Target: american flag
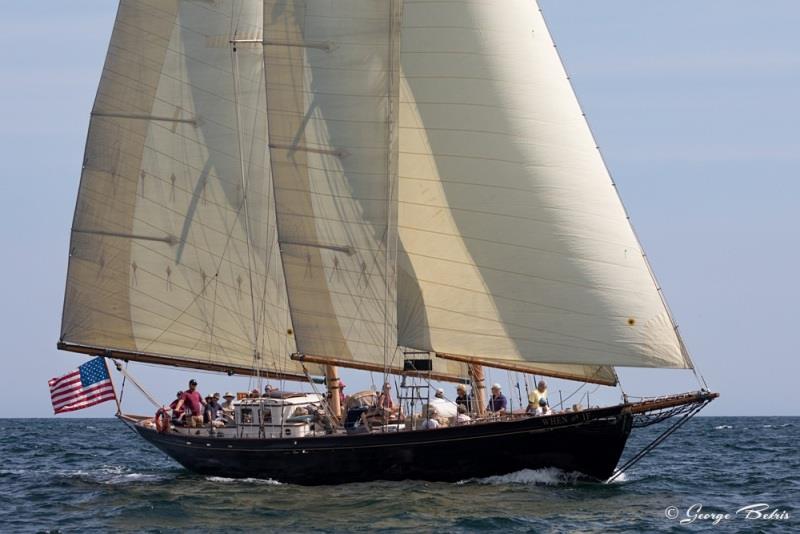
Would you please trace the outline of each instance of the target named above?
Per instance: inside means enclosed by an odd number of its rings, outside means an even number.
[[[83,409],[116,398],[111,380],[102,357],[98,357],[82,365],[78,369],[60,377],[51,379],[49,383],[52,404],[55,414]]]

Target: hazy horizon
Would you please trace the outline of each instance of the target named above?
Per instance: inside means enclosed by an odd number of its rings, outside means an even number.
[[[800,290],[795,280],[800,257],[800,106],[796,103],[800,90],[800,2],[772,0],[755,5],[743,0],[644,2],[633,0],[540,0],[540,4],[586,115],[698,369],[721,396],[704,411],[702,416],[797,416],[800,397],[794,377],[800,374],[800,360],[794,334]],[[0,88],[3,127],[0,131],[3,169],[2,243],[7,254],[0,267],[4,302],[0,308],[5,368],[0,387],[17,401],[0,406],[0,418],[52,417],[47,380],[70,371],[90,358],[56,351],[71,224],[89,118],[116,10],[116,3],[103,0],[66,3],[14,3],[6,6],[0,32],[0,54],[5,82]],[[191,376],[199,377],[201,392],[249,390],[249,379],[131,363],[132,372],[160,399],[168,403]],[[620,369],[623,388],[630,395],[651,395],[697,389],[691,371]],[[344,370],[349,394],[382,379],[377,375]],[[152,413],[152,408],[126,384],[126,406],[132,413]],[[81,418],[106,417],[116,410],[113,401],[69,416]],[[618,401],[620,391],[604,387],[593,391],[592,404]],[[566,397],[577,385],[553,379],[550,402],[560,389]],[[508,383],[507,373],[495,371],[486,378]]]

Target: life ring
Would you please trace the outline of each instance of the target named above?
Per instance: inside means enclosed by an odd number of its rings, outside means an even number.
[[[170,425],[170,418],[168,413],[166,409],[161,408],[155,413],[154,421],[156,428],[159,433],[164,433],[168,432]]]

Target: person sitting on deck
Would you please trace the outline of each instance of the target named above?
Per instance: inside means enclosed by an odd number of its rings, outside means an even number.
[[[216,392],[207,402],[206,413],[208,413],[209,422],[214,426],[224,426],[223,413],[223,409],[219,402],[220,394]]]
[[[249,398],[254,399],[260,398],[260,395],[259,390],[254,388],[250,393],[249,396]]]
[[[274,391],[275,393],[279,389],[269,384],[267,384],[264,389],[264,393],[263,393],[262,397],[271,397]]]
[[[547,400],[547,386],[544,380],[540,380],[537,385],[537,388],[535,389],[528,395],[529,405],[533,405],[534,409],[539,406],[540,400],[543,399]]]
[[[492,395],[486,409],[492,413],[498,415],[504,415],[507,408],[507,399],[502,393],[500,384],[496,383],[491,386]]]
[[[235,396],[230,392],[226,392],[223,398],[225,399],[221,406],[222,410],[223,417],[226,423],[234,423],[234,414],[235,408],[233,403]]]
[[[471,421],[471,417],[467,413],[466,406],[460,403],[457,407],[457,413],[453,420],[453,426],[469,423]]]
[[[534,410],[533,415],[537,416],[548,415],[553,414],[549,407],[546,399],[542,398],[539,401],[539,406]]]
[[[172,412],[172,416],[171,421],[172,425],[177,426],[182,426],[184,423],[184,417],[185,411],[182,407],[179,411],[177,408],[183,394],[183,391],[178,391],[176,394],[176,399],[171,403],[169,407]]]
[[[472,395],[468,395],[466,387],[464,384],[459,384],[456,388],[457,395],[455,399],[455,403],[459,406],[464,406],[465,410],[465,413],[471,413],[473,410],[473,399]]]
[[[432,407],[428,407],[425,420],[422,423],[422,429],[436,429],[441,426],[440,422],[436,419],[437,413]]]
[[[186,418],[187,426],[192,427],[203,427],[203,409],[205,402],[197,389],[197,380],[191,379],[189,383],[189,389],[184,391],[175,409],[179,411],[183,409],[187,409]]]

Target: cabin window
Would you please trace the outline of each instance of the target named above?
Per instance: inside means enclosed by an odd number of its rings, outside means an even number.
[[[253,421],[252,410],[248,408],[245,408],[241,409],[241,423],[244,424],[252,424]]]
[[[271,409],[267,409],[263,411],[263,423],[266,424],[271,424],[272,422],[272,411]]]

